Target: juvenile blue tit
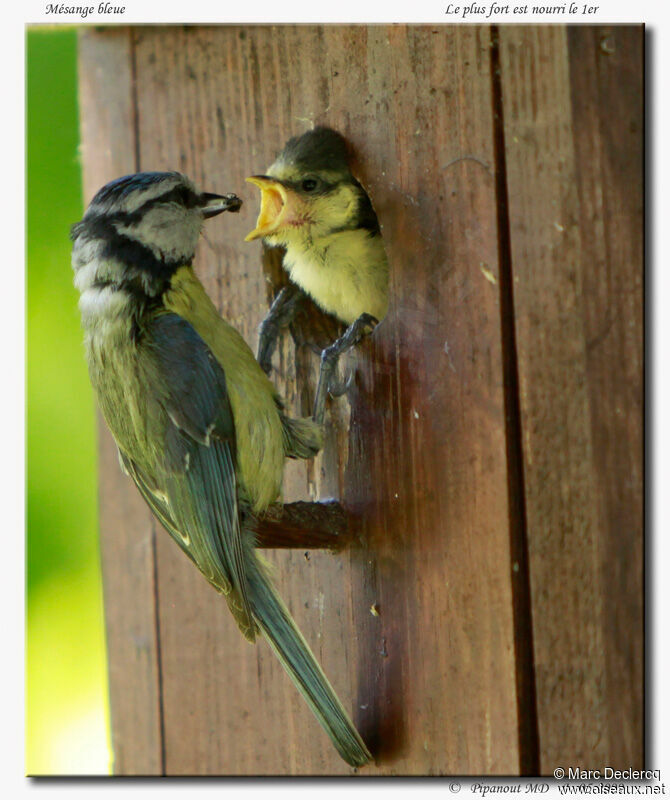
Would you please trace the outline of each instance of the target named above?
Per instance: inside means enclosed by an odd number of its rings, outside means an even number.
[[[238,625],[249,642],[262,632],[344,760],[357,767],[370,761],[370,754],[269,579],[255,551],[251,520],[262,515],[279,494],[285,457],[311,458],[321,447],[322,431],[312,420],[287,418],[273,387],[240,334],[220,316],[191,267],[204,220],[226,210],[237,211],[242,203],[236,196],[200,193],[188,179],[177,173],[141,173],[110,182],[95,195],[82,220],[72,227],[74,282],[81,295],[79,300],[90,376],[101,410],[118,446],[121,464],[167,531],[219,593],[223,594]]]
[[[369,197],[350,171],[345,140],[338,132],[325,127],[319,127],[291,139],[265,174],[246,178],[261,189],[261,205],[256,228],[246,236],[246,241],[261,238],[268,247],[283,246],[285,250],[283,264],[292,282],[313,298],[317,305],[350,327],[344,344],[349,347],[385,317],[388,307],[388,264],[378,221]],[[258,360],[267,372],[273,344],[263,339],[276,337],[278,327],[287,323],[296,303],[294,293],[289,290],[279,295],[261,335]]]

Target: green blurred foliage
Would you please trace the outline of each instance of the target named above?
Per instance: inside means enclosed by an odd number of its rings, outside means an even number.
[[[102,602],[97,525],[97,471],[94,402],[85,367],[77,304],[70,263],[69,226],[82,216],[81,173],[78,157],[78,121],[76,67],[76,30],[64,28],[36,28],[27,30],[27,117],[27,280],[27,547],[27,598],[26,771],[30,774],[103,773],[108,771],[106,680]]]

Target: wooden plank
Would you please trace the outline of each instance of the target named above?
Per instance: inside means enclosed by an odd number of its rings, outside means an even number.
[[[239,192],[247,202],[239,215],[209,224],[195,264],[218,306],[252,344],[267,302],[258,246],[241,243],[256,218],[258,200],[242,180],[267,166],[288,137],[320,121],[345,133],[357,151],[361,175],[378,210],[392,263],[393,308],[371,343],[358,354],[356,390],[331,405],[327,452],[312,465],[297,464],[288,471],[285,500],[341,496],[358,524],[362,544],[347,556],[296,552],[275,553],[278,585],[331,680],[376,750],[379,763],[368,774],[514,773],[519,767],[500,328],[488,30],[469,27],[227,27],[136,29],[140,169],[182,169],[209,190]],[[343,774],[347,771],[267,647],[244,644],[221,601],[164,535],[157,541],[166,771],[171,774]],[[278,384],[293,410],[306,409],[313,389],[314,356],[284,340]]]
[[[156,613],[154,571],[154,521],[135,488],[119,467],[116,447],[104,423],[100,419],[100,528],[107,639],[114,773],[126,775],[153,775],[162,773],[159,668],[157,653]],[[81,32],[79,40],[79,85],[81,132],[85,199],[88,203],[96,191],[109,180],[135,171],[135,150],[132,60],[130,33],[127,29],[117,28],[102,32],[89,29]]]
[[[643,504],[643,329],[643,218],[643,166],[644,30],[642,26],[587,27],[577,26],[568,30],[571,90],[580,211],[584,233],[581,238],[584,322],[596,483],[601,519],[600,565],[603,573],[607,716],[610,764],[643,768],[644,715]]]
[[[640,694],[640,633],[627,626],[641,623],[641,467],[640,406],[641,379],[640,140],[628,151],[620,137],[631,143],[630,121],[641,124],[639,108],[631,99],[640,86],[633,55],[626,62],[628,71],[605,67],[592,49],[598,35],[592,31],[576,35],[571,68],[565,27],[506,27],[500,28],[500,57],[515,317],[523,442],[541,768],[548,775],[557,765],[589,768],[620,767],[640,753]],[[630,449],[620,465],[614,468],[608,437],[620,435]],[[604,193],[614,208],[621,202],[625,210],[603,225]],[[634,501],[623,519],[612,516],[628,498]],[[621,235],[624,250],[614,261],[609,256]],[[625,176],[609,177],[621,161],[627,162]],[[627,696],[623,709],[614,712],[619,689]],[[623,408],[631,413],[631,424],[616,419]],[[616,742],[630,722],[625,745]],[[627,84],[622,99],[618,94],[621,84]],[[615,101],[618,111],[604,110]],[[617,309],[630,314],[616,318]],[[611,586],[612,573],[621,577]]]
[[[379,212],[392,265],[393,307],[376,343],[371,364],[353,401],[345,498],[361,514],[364,546],[352,559],[360,577],[353,585],[365,600],[357,605],[356,629],[378,644],[376,650],[359,648],[358,659],[364,668],[361,695],[372,703],[366,717],[391,770],[428,773],[515,773],[519,767],[504,429],[495,202],[488,29],[370,28],[367,34],[368,61],[349,85],[339,84],[338,99],[350,120],[347,127],[364,157],[364,178]],[[341,31],[340,73],[349,73],[347,31]],[[364,109],[350,109],[356,83],[367,87],[361,98]],[[380,620],[361,613],[373,602],[380,604]]]

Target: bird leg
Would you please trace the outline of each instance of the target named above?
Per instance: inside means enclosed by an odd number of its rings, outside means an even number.
[[[289,325],[293,320],[304,297],[304,293],[293,284],[286,284],[276,296],[267,314],[259,326],[259,342],[257,354],[257,361],[266,374],[270,374],[272,356],[274,352],[281,329]]]
[[[350,538],[347,516],[339,502],[331,500],[323,502],[296,502],[284,505],[276,504],[272,506],[260,517],[251,517],[249,523],[256,537],[256,548],[294,548],[339,550],[343,548]]]
[[[344,389],[342,383],[335,381],[334,377],[339,357],[348,350],[360,342],[363,337],[373,331],[378,322],[372,315],[364,313],[351,324],[340,338],[322,352],[319,379],[314,403],[313,420],[319,424],[324,423],[326,395],[330,393],[337,396],[344,393],[351,383],[351,377],[344,382]]]

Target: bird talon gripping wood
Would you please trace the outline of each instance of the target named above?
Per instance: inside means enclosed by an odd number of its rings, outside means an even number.
[[[349,369],[343,379],[334,374],[329,381],[327,389],[330,396],[336,398],[345,395],[349,390],[353,384],[355,375],[355,371],[353,369]]]
[[[289,324],[295,316],[296,312],[300,305],[304,295],[294,284],[287,284],[276,296],[268,313],[259,326],[259,342],[257,354],[257,360],[264,372],[269,375],[272,369],[271,360],[281,329]]]
[[[372,330],[369,320],[382,321],[388,309],[388,266],[378,221],[369,197],[350,171],[345,140],[335,131],[322,126],[289,141],[265,175],[256,175],[246,179],[261,189],[261,206],[256,227],[246,238],[247,242],[260,237],[268,247],[283,246],[286,250],[283,262],[292,282],[313,298],[320,307],[351,327],[338,342],[346,338],[355,324],[356,342]],[[282,325],[291,322],[290,314],[283,314]],[[277,319],[271,308],[270,317]]]
[[[322,447],[323,430],[310,419],[287,418],[273,387],[240,334],[220,317],[191,266],[204,220],[226,210],[236,211],[242,202],[234,195],[222,196],[199,192],[188,179],[177,173],[144,173],[113,180],[96,194],[81,221],[72,227],[74,281],[81,295],[79,300],[89,372],[103,414],[118,446],[121,463],[162,525],[208,580],[224,596],[239,627],[249,642],[262,632],[344,760],[353,766],[363,766],[372,757],[274,588],[255,550],[254,520],[261,518],[279,494],[285,457],[310,458]]]
[[[342,336],[322,352],[318,385],[315,397],[313,416],[314,422],[322,425],[325,413],[325,402],[327,393],[337,397],[346,392],[353,380],[353,371],[344,382],[339,382],[336,377],[336,369],[340,356],[360,342],[363,337],[370,334],[379,322],[372,315],[364,313],[352,323]]]

